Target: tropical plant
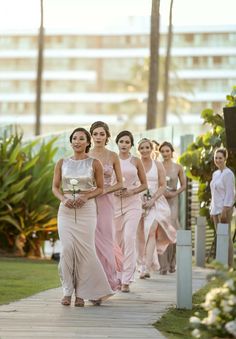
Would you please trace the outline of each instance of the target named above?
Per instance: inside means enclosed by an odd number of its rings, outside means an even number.
[[[156,128],[157,115],[158,103],[157,97],[158,89],[159,81],[158,83],[159,75],[159,55],[160,33],[160,0],[152,0],[151,19],[150,47],[150,53],[149,76],[148,96],[147,107],[147,114],[146,129],[151,129]]]
[[[226,107],[235,107],[236,105],[236,86],[233,86],[231,94],[227,95],[226,98],[227,100]]]
[[[165,126],[167,121],[167,115],[169,100],[168,101],[169,95],[169,81],[170,75],[171,55],[171,51],[173,32],[172,16],[173,8],[173,4],[174,0],[170,0],[169,20],[168,30],[167,43],[167,48],[165,62],[165,69],[164,74],[165,72],[164,81],[163,102],[163,110],[159,120],[159,125],[161,126]]]
[[[26,242],[26,252],[34,252],[37,248],[40,239],[53,238],[57,237],[56,217],[57,203],[51,192],[51,184],[54,164],[53,159],[57,149],[54,147],[55,137],[45,144],[39,139],[29,142],[23,144],[22,137],[17,132],[9,137],[5,134],[0,139],[0,159],[1,163],[0,174],[0,181],[1,185],[0,194],[0,244],[9,250],[14,250],[18,243],[19,237]]]

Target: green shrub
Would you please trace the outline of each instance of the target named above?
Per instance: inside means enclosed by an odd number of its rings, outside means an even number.
[[[22,134],[18,134],[17,130],[10,134],[6,132],[0,138],[0,163],[1,161],[0,173],[0,240],[2,247],[9,251],[14,251],[16,247],[23,254],[22,246],[28,252],[37,252],[40,241],[50,238],[57,239],[57,232],[56,217],[58,204],[51,191],[51,187],[54,165],[53,159],[57,150],[54,146],[55,138],[46,143],[39,139],[29,142],[23,143],[22,138]]]

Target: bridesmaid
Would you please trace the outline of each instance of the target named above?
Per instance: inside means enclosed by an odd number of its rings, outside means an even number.
[[[159,253],[164,253],[170,243],[175,243],[176,239],[176,232],[174,228],[171,224],[170,213],[170,209],[166,200],[163,194],[165,192],[166,186],[165,171],[161,163],[151,158],[153,147],[151,140],[144,138],[139,143],[138,149],[140,153],[142,162],[144,166],[147,178],[149,195],[148,199],[144,202],[143,206],[146,211],[144,215],[144,231],[145,245],[143,262],[144,266],[140,276],[142,278],[150,277],[150,272],[152,267],[155,250]]]
[[[184,171],[182,166],[178,164],[173,161],[173,155],[174,149],[171,143],[165,141],[160,145],[159,149],[163,159],[163,165],[165,169],[166,173],[167,188],[164,194],[171,210],[171,221],[176,230],[180,229],[179,216],[178,210],[179,201],[178,203],[180,193],[186,189],[186,179]],[[167,274],[167,270],[170,273],[174,273],[176,269],[176,244],[170,244],[164,254],[159,256],[160,270],[160,274]],[[179,184],[179,188],[177,188],[178,182]]]
[[[124,188],[121,190],[115,193],[115,215],[116,239],[118,246],[122,249],[123,257],[123,269],[120,278],[122,284],[121,289],[122,292],[130,292],[129,285],[133,280],[136,264],[136,237],[137,229],[142,213],[142,205],[141,198],[139,193],[147,189],[147,184],[144,169],[140,159],[131,155],[130,150],[134,143],[133,135],[128,131],[122,131],[117,135],[116,140],[119,150],[119,155],[123,179]]]
[[[70,306],[72,294],[75,293],[75,306],[80,307],[84,307],[84,299],[92,299],[93,304],[100,305],[101,299],[113,294],[101,264],[96,254],[94,243],[96,222],[97,220],[95,197],[102,193],[103,187],[103,176],[102,167],[99,161],[88,156],[87,153],[90,147],[90,135],[88,131],[83,128],[76,128],[70,136],[70,142],[74,152],[73,156],[58,161],[55,167],[52,189],[55,196],[61,201],[58,213],[58,230],[62,246],[62,250],[60,258],[59,269],[64,295],[61,303],[66,306]]]
[[[114,204],[112,192],[119,190],[122,186],[122,177],[119,159],[117,154],[107,149],[106,146],[110,137],[110,133],[108,125],[101,121],[96,121],[91,125],[90,130],[92,137],[94,146],[89,155],[97,159],[102,163],[104,175],[104,189],[103,194],[96,198],[98,211],[96,234],[95,242],[97,254],[102,264],[110,285],[113,290],[116,290],[118,286],[117,267],[121,265],[121,258],[116,256],[118,256],[119,252],[115,246],[115,237],[114,214]],[[116,183],[112,184],[113,173],[114,174]]]

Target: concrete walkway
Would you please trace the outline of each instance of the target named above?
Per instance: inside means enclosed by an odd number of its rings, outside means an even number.
[[[68,338],[78,338],[82,339],[93,338],[100,339],[107,338],[122,339],[137,338],[166,338],[151,325],[160,318],[167,308],[176,303],[176,273],[163,276],[156,273],[149,279],[142,280],[138,279],[131,286],[131,293],[118,293],[100,307],[96,307],[87,302],[85,308],[77,308],[73,306],[67,307],[60,305],[61,293],[61,288],[48,290],[22,300],[6,305],[0,306],[0,339],[31,338]],[[205,284],[205,279],[209,271],[205,269],[193,268],[193,292],[200,288]]]

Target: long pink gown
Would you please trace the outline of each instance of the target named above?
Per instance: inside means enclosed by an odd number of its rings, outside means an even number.
[[[146,215],[144,218],[144,235],[146,247],[149,240],[149,233],[152,226],[155,222],[158,224],[157,232],[156,245],[156,250],[158,254],[163,254],[170,243],[176,243],[176,232],[175,228],[171,224],[171,212],[168,204],[166,199],[163,195],[158,198],[155,202],[154,206],[148,210]],[[152,196],[157,190],[158,188],[158,171],[157,166],[154,160],[152,160],[152,166],[150,170],[146,173],[149,191]],[[145,261],[153,262],[153,252],[150,258],[146,258]]]
[[[159,256],[160,270],[162,271],[166,271],[168,270],[173,272],[175,271],[176,261],[176,244],[170,244],[164,254],[160,255]],[[179,221],[179,214],[178,201],[179,199],[178,194],[176,197],[170,198],[167,199],[171,212],[171,224],[175,227],[176,231],[180,229],[181,229],[181,227]],[[165,172],[169,179],[167,182],[167,189],[171,191],[176,191],[179,178],[178,176],[178,172],[176,169],[175,164],[173,164],[172,168]]]
[[[118,281],[117,270],[121,269],[121,261],[119,253],[119,249],[115,245],[115,237],[114,214],[114,202],[112,193],[108,193],[97,197],[96,199],[97,205],[97,224],[95,236],[95,242],[97,254],[103,267],[107,277],[110,285],[113,290],[116,290],[118,286]],[[106,187],[111,185],[113,170],[113,166],[110,164],[103,164],[104,172],[104,186]]]
[[[127,197],[114,196],[115,206],[115,217],[116,237],[116,241],[118,245],[121,249],[123,254],[123,269],[120,275],[120,280],[122,284],[128,284],[134,280],[134,274],[136,266],[136,234],[138,225],[141,217],[142,211],[142,204],[141,199],[139,194],[137,194]],[[122,175],[125,180],[123,185],[128,189],[132,189],[140,185],[136,167],[133,163],[133,158],[132,156],[125,160],[120,159]]]

